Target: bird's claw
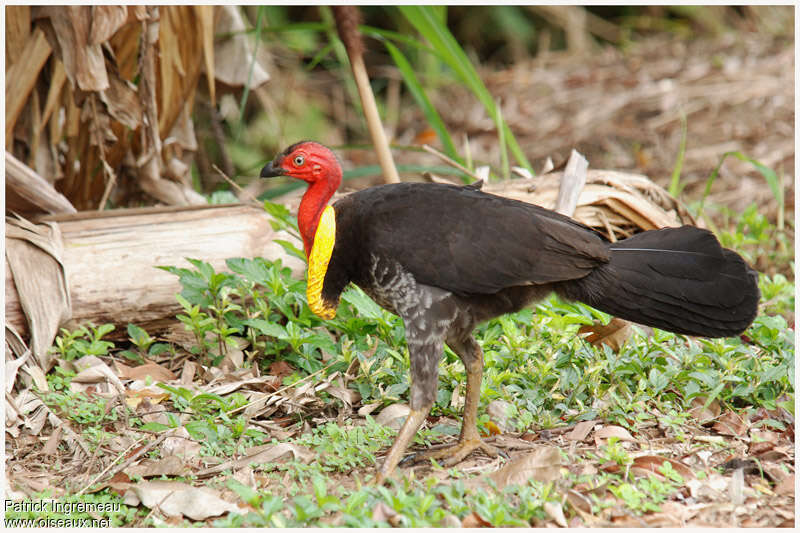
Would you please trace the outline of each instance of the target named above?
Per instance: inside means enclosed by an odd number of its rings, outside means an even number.
[[[461,440],[454,444],[427,450],[411,454],[405,457],[399,464],[401,466],[406,466],[430,459],[442,460],[443,465],[449,467],[459,463],[475,450],[479,449],[492,458],[499,455],[507,459],[509,458],[505,452],[476,438],[476,439]]]

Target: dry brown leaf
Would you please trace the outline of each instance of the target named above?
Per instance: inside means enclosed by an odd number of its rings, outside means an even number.
[[[568,527],[563,511],[563,509],[560,503],[549,501],[544,501],[543,507],[548,516],[554,520],[559,527]]]
[[[140,100],[135,88],[128,82],[120,77],[116,70],[112,68],[109,73],[109,85],[108,89],[99,92],[100,98],[107,108],[110,116],[131,130],[136,130],[142,123],[142,112]]]
[[[117,363],[120,378],[124,379],[139,380],[147,380],[148,376],[152,381],[171,381],[177,379],[176,375],[168,369],[156,363],[149,363],[134,367],[129,367],[123,364]]]
[[[100,385],[97,392],[108,393],[113,389],[117,395],[127,392],[121,381],[113,371],[108,367],[106,363],[94,356],[85,356],[75,362],[75,367],[80,370],[73,378],[70,384],[70,389],[74,391],[83,392],[87,390],[90,385]]]
[[[200,31],[202,38],[203,57],[209,93],[212,106],[216,106],[214,60],[214,39],[215,33],[214,29],[215,15],[215,7],[211,5],[202,6],[196,5],[195,11],[199,20]]]
[[[521,485],[526,483],[531,479],[543,482],[555,481],[561,477],[561,457],[558,448],[547,446],[540,446],[532,451],[506,465],[502,468],[488,475],[500,490],[509,485]]]
[[[174,455],[188,460],[198,456],[202,447],[201,444],[192,439],[185,427],[181,426],[171,430],[171,435],[165,439],[162,445],[161,453],[166,456],[169,455]]]
[[[167,516],[184,516],[194,520],[202,520],[214,516],[219,516],[227,512],[241,512],[240,508],[236,505],[221,498],[219,491],[204,487],[196,487],[183,483],[168,481],[144,481],[135,484],[129,488],[125,494],[124,501],[127,505],[136,506],[140,503],[151,509],[157,510]]]
[[[74,6],[40,8],[41,12],[49,16],[60,46],[60,50],[67,75],[73,84],[83,91],[101,91],[107,89],[109,84],[101,44],[90,44],[90,29],[92,25],[92,15],[90,6],[72,5]]]
[[[706,408],[705,404],[707,399],[703,397],[695,397],[690,401],[691,408],[689,409],[689,413],[699,424],[704,425],[713,421],[720,415],[721,409],[719,403],[715,398]]]
[[[248,28],[238,6],[227,5],[220,8],[216,31],[220,35],[230,36],[216,43],[214,58],[214,77],[227,85],[236,87],[249,84],[251,88],[259,87],[268,81],[270,77],[264,66],[266,63],[261,46],[253,58],[254,48],[251,37],[248,33]]]
[[[6,147],[10,148],[14,138],[14,127],[34,87],[41,70],[52,51],[43,31],[39,28],[36,28],[28,38],[19,60],[6,71]]]
[[[694,473],[687,465],[676,459],[653,455],[643,455],[635,458],[631,466],[631,469],[635,468],[640,469],[646,473],[655,473],[660,475],[659,470],[665,462],[669,463],[675,471],[683,477],[684,481],[695,479]]]
[[[601,446],[605,445],[606,440],[612,437],[616,437],[619,440],[636,442],[636,438],[632,437],[628,430],[622,427],[614,425],[608,425],[594,431],[595,432],[594,437],[596,446]]]
[[[713,430],[722,435],[739,436],[745,435],[749,427],[748,422],[738,414],[732,410],[728,410],[722,415],[712,427]]]
[[[571,432],[565,435],[565,439],[580,442],[584,441],[588,436],[594,426],[596,425],[597,421],[595,420],[591,420],[585,421],[578,422]]]
[[[199,365],[191,360],[187,359],[184,363],[184,365],[181,373],[180,382],[182,386],[188,386],[192,384]]]
[[[40,174],[13,156],[10,152],[6,151],[6,187],[25,201],[41,210],[52,214],[61,213],[76,213],[75,207],[48,181]],[[24,206],[19,206],[21,211],[29,210]],[[13,210],[13,206],[6,206]]]
[[[182,458],[172,455],[170,455],[158,460],[144,459],[139,463],[130,466],[123,471],[128,475],[134,477],[143,477],[141,478],[160,476],[180,476],[188,474],[191,471]]]
[[[361,400],[361,396],[359,392],[349,388],[334,386],[332,386],[326,389],[326,392],[337,398],[343,402],[349,407],[357,403]]]
[[[55,429],[48,439],[43,448],[42,453],[47,456],[55,454],[58,448],[58,444],[60,443],[63,428],[59,424]]]
[[[89,44],[94,45],[98,45],[103,43],[112,37],[122,25],[126,23],[128,19],[128,8],[124,6],[100,5],[92,6],[91,19],[91,27],[89,37]]]
[[[375,422],[393,429],[399,429],[410,412],[410,407],[406,404],[399,403],[386,406],[375,418]]]
[[[160,404],[163,400],[168,399],[170,394],[160,389],[155,389],[144,388],[137,390],[132,390],[130,389],[125,391],[125,404],[132,409],[136,409],[143,401],[147,400],[151,404]]]
[[[632,323],[614,316],[607,325],[603,325],[599,320],[595,320],[593,325],[585,325],[580,327],[578,333],[585,336],[585,339],[594,346],[598,347],[605,344],[617,353],[634,332]],[[636,326],[641,328],[643,326]]]
[[[773,490],[777,495],[795,496],[795,474],[791,474],[784,477],[781,481],[777,483]]]
[[[568,503],[574,508],[584,513],[591,513],[592,506],[591,501],[588,497],[574,489],[569,489],[566,494],[566,498]]]
[[[290,364],[284,360],[280,360],[274,362],[270,364],[269,369],[269,374],[278,378],[282,380],[283,378],[292,374],[295,372],[295,368]]]
[[[33,224],[21,218],[14,219],[6,218],[6,256],[7,264],[17,291],[20,306],[26,319],[31,338],[29,344],[39,366],[44,370],[49,370],[54,363],[55,355],[49,351],[60,325],[71,317],[71,307],[70,290],[62,261],[63,253],[63,243],[61,233],[58,227],[52,223],[42,224]]]
[[[359,416],[364,417],[370,414],[376,409],[380,406],[380,402],[374,402],[374,403],[363,405],[357,412]]]

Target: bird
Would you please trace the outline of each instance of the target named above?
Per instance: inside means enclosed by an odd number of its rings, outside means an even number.
[[[498,450],[481,439],[477,426],[484,353],[471,332],[480,322],[517,311],[554,292],[569,301],[576,301],[633,322],[691,336],[724,337],[740,334],[754,321],[760,296],[757,274],[738,253],[722,247],[712,232],[689,225],[646,231],[614,243],[584,224],[540,206],[483,192],[480,187],[433,183],[405,182],[373,186],[347,195],[327,205],[342,180],[342,166],[332,149],[311,140],[290,145],[262,168],[261,178],[288,176],[308,183],[297,212],[298,226],[308,261],[307,298],[310,309],[322,319],[334,319],[342,291],[353,282],[378,304],[403,319],[410,363],[409,413],[372,482],[381,485],[390,477],[433,406],[437,394],[438,368],[445,342],[463,362],[466,374],[465,404],[461,430],[455,446],[418,453],[419,458],[434,458],[451,467],[477,449],[496,457]]]

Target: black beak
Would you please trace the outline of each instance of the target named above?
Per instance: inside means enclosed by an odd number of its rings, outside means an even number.
[[[286,175],[286,171],[280,167],[274,167],[275,159],[269,163],[261,170],[260,177],[263,178],[277,177],[278,176]]]

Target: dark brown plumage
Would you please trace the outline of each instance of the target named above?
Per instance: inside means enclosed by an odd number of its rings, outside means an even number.
[[[481,192],[476,188],[437,184],[405,183],[374,187],[348,195],[334,204],[335,235],[319,297],[323,308],[334,310],[344,287],[352,281],[385,308],[403,317],[411,362],[411,411],[376,478],[380,483],[391,473],[430,409],[436,396],[438,364],[445,341],[463,361],[468,375],[465,412],[459,443],[451,449],[427,454],[453,464],[478,447],[495,454],[495,450],[481,441],[475,424],[484,356],[470,332],[484,320],[520,309],[553,291],[568,299],[581,301],[601,310],[632,321],[679,333],[716,337],[741,333],[755,318],[759,296],[756,274],[737,253],[724,249],[709,231],[687,226],[646,232],[613,244],[593,230],[569,218],[534,205]],[[316,259],[312,252],[322,211],[341,180],[341,168],[332,152],[318,143],[306,142],[293,145],[262,170],[261,176],[289,175],[310,183],[297,216],[311,266]]]

